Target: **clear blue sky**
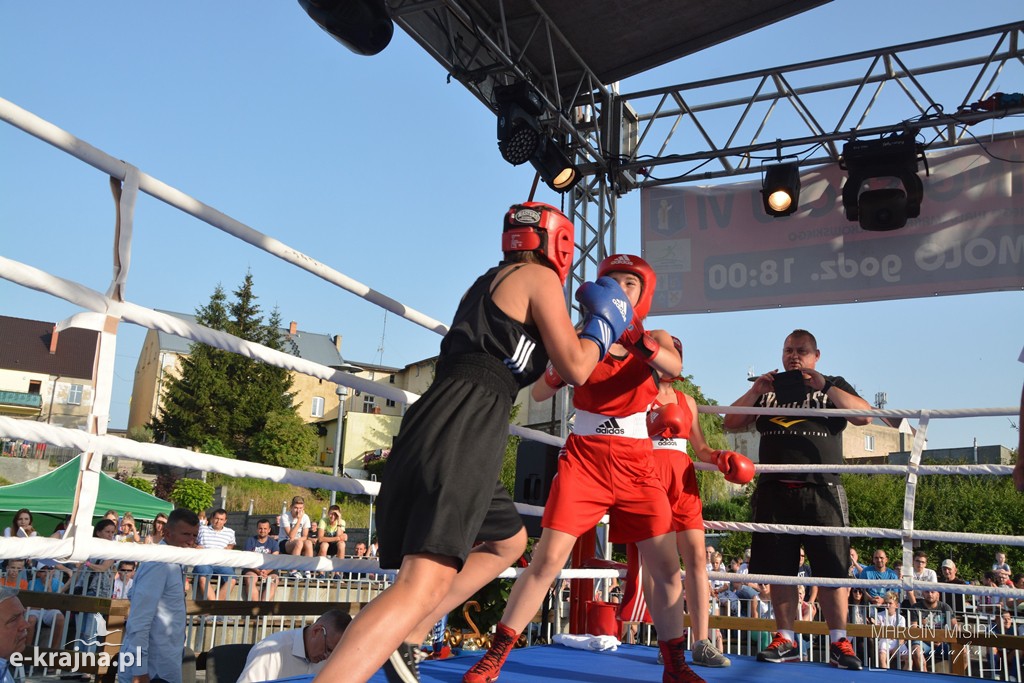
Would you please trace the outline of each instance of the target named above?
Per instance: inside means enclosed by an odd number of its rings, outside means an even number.
[[[498,258],[502,210],[527,196],[531,171],[506,165],[496,150],[494,118],[400,30],[382,55],[358,58],[320,31],[293,0],[244,3],[1,3],[0,13],[0,96],[214,207],[429,315],[447,322],[470,279]],[[1021,292],[1008,292],[891,302],[655,318],[652,323],[670,330],[686,343],[686,370],[718,403],[729,404],[747,388],[747,368],[759,371],[778,367],[782,339],[794,327],[810,328],[818,336],[824,372],[844,375],[868,399],[885,390],[891,408],[947,409],[1017,405],[1024,371],[1017,358],[1024,340]],[[205,303],[218,282],[233,290],[251,268],[261,304],[308,332],[343,334],[345,359],[399,366],[436,354],[438,335],[389,315],[381,310],[144,195],[138,201],[128,299],[148,307],[188,312]],[[101,173],[6,124],[0,124],[0,253],[104,292],[110,281],[114,213],[106,179]],[[706,51],[622,84],[623,92],[853,52],[1006,23],[1020,18],[1018,0],[986,0],[968,5],[947,0],[839,1],[735,42]],[[1007,418],[933,421],[931,447],[1017,443]],[[77,312],[69,303],[0,281],[0,314],[53,321]],[[111,427],[125,427],[134,368],[145,331],[124,324],[119,340]],[[619,202],[619,251],[639,251],[639,195],[635,191]],[[1019,71],[998,89],[1024,91]],[[537,199],[559,203],[545,187]]]

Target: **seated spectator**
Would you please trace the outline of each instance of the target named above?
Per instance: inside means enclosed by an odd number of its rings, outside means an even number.
[[[977,603],[979,611],[991,614],[998,614],[1002,612],[1005,607],[1004,599],[998,595],[989,594],[978,597]],[[989,570],[984,573],[982,584],[994,588],[1000,587],[1002,579],[1000,573],[994,570]]]
[[[958,622],[951,607],[939,599],[939,592],[935,590],[925,590],[922,600],[918,602],[916,609],[910,609],[910,626],[916,626],[931,632],[942,632],[947,628],[955,628]],[[926,658],[936,656],[943,658],[948,657],[949,647],[947,643],[932,643],[921,641],[912,641],[910,651],[913,664],[919,672],[928,670],[925,663]],[[903,607],[910,607],[905,601]]]
[[[863,570],[866,566],[859,562],[859,555],[857,550],[851,546],[850,551],[850,560],[849,577],[856,577],[859,572]]]
[[[916,551],[913,556],[913,561],[912,576],[915,581],[922,581],[937,582],[938,579],[935,571],[927,567],[928,555],[922,551]],[[907,593],[906,602],[913,607],[918,601],[922,599],[923,589],[915,589]]]
[[[799,550],[800,564],[797,573],[797,577],[813,577],[812,567],[807,563],[805,549],[801,546]],[[812,604],[816,603],[818,592],[818,587],[813,585],[805,585],[804,588],[806,596],[806,601]]]
[[[344,557],[347,538],[345,521],[341,518],[341,508],[337,505],[332,505],[329,509],[324,527],[320,530],[319,537],[316,542],[319,557]]]
[[[140,543],[142,540],[138,532],[134,517],[131,512],[125,512],[121,521],[118,533],[116,534],[115,539],[120,542],[131,542]]]
[[[115,530],[119,523],[119,516],[116,510],[110,509],[104,513],[103,518],[115,522]],[[116,536],[116,529],[115,534]]]
[[[273,600],[278,579],[276,571],[271,569],[257,568],[245,568],[242,573],[242,583],[247,601]],[[270,537],[271,525],[269,519],[260,519],[257,523],[256,534],[248,539],[245,546],[245,550],[266,555],[279,555],[279,542]]]
[[[27,508],[23,508],[16,511],[12,519],[12,524],[4,530],[4,537],[33,537],[38,535],[33,526],[33,517],[31,512]]]
[[[910,661],[908,657],[909,653],[905,640],[885,636],[895,636],[895,628],[906,627],[906,618],[898,612],[899,606],[899,596],[896,592],[890,591],[884,595],[884,608],[877,608],[874,618],[874,624],[882,627],[881,634],[884,636],[877,641],[878,649],[877,667],[884,669],[894,668],[898,669],[909,668]]]
[[[28,584],[25,573],[26,559],[9,558],[5,563],[3,578],[0,581],[2,586],[14,588],[21,590],[28,590]]]
[[[29,609],[26,614],[35,618],[41,626],[50,627],[50,637],[48,646],[52,649],[59,649],[64,641],[65,616],[60,609]],[[47,566],[41,566],[36,569],[36,574],[31,586],[32,592],[65,593],[68,589],[68,584],[64,582],[64,573],[55,567]],[[69,575],[71,570],[65,570]]]
[[[860,571],[856,578],[867,580],[880,580],[891,579],[895,584],[891,587],[880,587],[876,586],[866,587],[866,591],[872,604],[879,606],[884,605],[884,595],[889,590],[898,590],[899,576],[893,569],[887,567],[888,559],[886,552],[881,549],[875,549],[872,559],[873,565]]]
[[[351,620],[349,615],[337,609],[331,609],[305,628],[282,631],[265,638],[254,645],[246,659],[246,663],[237,683],[256,683],[297,676],[306,676],[317,673],[331,654]]]
[[[763,584],[757,584],[758,592],[753,601],[751,612],[753,617],[759,619],[774,620],[774,612],[770,592],[770,584]],[[767,647],[770,643],[773,635],[772,631],[759,631],[754,634],[756,645],[755,649],[759,651]]]
[[[996,680],[1016,680],[1016,674],[1020,672],[1021,662],[1021,654],[1019,650],[1010,650],[1003,648],[991,647],[989,651],[988,662],[990,672],[994,672]],[[1005,609],[1001,614],[998,622],[994,624],[991,631],[992,635],[1001,635],[1020,636],[1024,635],[1024,626],[1017,625],[1013,613]]]
[[[968,583],[957,575],[957,567],[955,563],[952,559],[947,558],[940,564],[940,571],[942,575],[938,582],[959,585],[964,585]],[[956,593],[943,593],[940,599],[946,603],[951,605],[956,613],[963,613],[965,608],[965,595]]]
[[[284,555],[313,557],[313,545],[309,538],[309,533],[311,524],[308,516],[305,512],[304,500],[300,495],[292,498],[290,510],[282,512],[278,537],[279,541],[279,552]],[[299,572],[292,572],[293,576]]]
[[[137,567],[135,560],[127,560],[119,562],[118,569],[113,582],[111,598],[116,599],[127,599],[130,590],[134,582],[134,577]]]
[[[163,539],[163,535],[167,520],[167,516],[163,513],[158,513],[155,518],[153,524],[153,531],[145,537],[144,543],[148,544],[159,544]]]
[[[194,568],[194,573],[197,577],[197,597],[204,597],[209,600],[227,599],[235,582],[235,572],[233,567],[217,565],[199,565]],[[208,526],[200,526],[197,542],[197,547],[208,549],[234,549],[236,540],[234,531],[226,526],[227,514],[224,509],[217,509],[213,513]]]
[[[90,558],[79,566],[78,573],[73,590],[74,594],[92,597],[110,597],[112,590],[113,572],[116,561],[97,558]],[[95,651],[98,634],[101,628],[105,629],[102,615],[98,613],[78,613],[78,628],[76,650]],[[106,516],[94,525],[93,538],[113,541],[118,523]]]
[[[1008,576],[1011,571],[1010,567],[1006,561],[1006,553],[998,550],[995,554],[995,560],[992,566],[992,570],[997,571],[1004,571]]]

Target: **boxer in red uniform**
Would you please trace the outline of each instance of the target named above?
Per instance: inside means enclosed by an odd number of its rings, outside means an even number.
[[[578,336],[565,307],[563,286],[573,263],[574,225],[557,208],[537,202],[512,206],[505,216],[502,245],[504,259],[477,279],[463,297],[442,343],[433,384],[406,413],[385,468],[377,515],[381,568],[401,567],[394,583],[359,612],[316,679],[316,683],[365,683],[384,663],[389,682],[414,683],[419,680],[414,650],[437,620],[511,565],[525,550],[526,534],[511,497],[498,479],[507,440],[509,414],[518,392],[542,376],[549,361],[562,376],[582,384],[633,319],[631,304],[620,286],[609,277],[581,285],[575,296],[587,312]]]
[[[645,332],[641,323],[650,308],[656,281],[653,269],[640,257],[621,254],[607,257],[599,266],[597,274],[617,280],[634,306],[633,324],[584,383],[576,383],[573,400],[576,411],[575,424],[559,460],[542,521],[543,531],[528,569],[517,579],[492,644],[487,653],[463,677],[464,683],[490,683],[497,679],[506,658],[522,630],[528,625],[567,559],[578,536],[594,527],[605,513],[610,513],[613,542],[637,542],[654,583],[649,602],[665,661],[663,683],[704,680],[694,674],[685,661],[685,627],[679,566],[672,524],[672,514],[664,485],[654,472],[652,445],[646,426],[646,410],[658,393],[657,376],[676,377],[681,369],[681,359],[664,330]],[[550,398],[564,383],[559,373],[549,370],[531,391],[535,401]]]
[[[672,509],[673,529],[676,533],[676,545],[685,568],[685,593],[690,615],[694,641],[691,653],[693,663],[711,667],[725,667],[731,664],[730,660],[717,650],[709,639],[709,586],[705,558],[704,524],[695,468],[687,452],[687,438],[693,447],[694,453],[701,461],[716,464],[730,483],[747,484],[754,474],[754,466],[748,458],[736,452],[712,449],[707,443],[699,423],[696,401],[673,386],[682,377],[662,377],[657,397],[648,414],[648,430],[653,442],[656,470],[665,484]],[[642,571],[637,553],[626,552],[631,564],[627,574],[626,591],[621,610],[628,615],[639,597],[632,577],[640,575],[644,593],[650,596],[652,588],[649,573]],[[673,345],[682,358],[682,343],[672,336]]]

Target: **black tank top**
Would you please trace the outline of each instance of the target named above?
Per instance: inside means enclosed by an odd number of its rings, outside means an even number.
[[[509,264],[500,264],[479,277],[463,296],[450,327],[441,344],[440,362],[454,360],[459,355],[484,353],[501,361],[511,374],[519,388],[529,386],[543,374],[549,360],[537,327],[510,319],[493,301],[490,287],[498,271]]]

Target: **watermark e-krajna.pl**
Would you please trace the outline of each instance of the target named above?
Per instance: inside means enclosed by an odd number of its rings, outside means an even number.
[[[134,666],[142,661],[141,647],[137,647],[132,650],[123,650],[118,653],[78,651],[64,651],[58,652],[41,650],[37,647],[33,647],[31,651],[12,653],[8,661],[11,667],[28,667],[51,668],[71,672],[76,672],[87,668],[110,667],[116,663],[118,667],[122,669]]]

